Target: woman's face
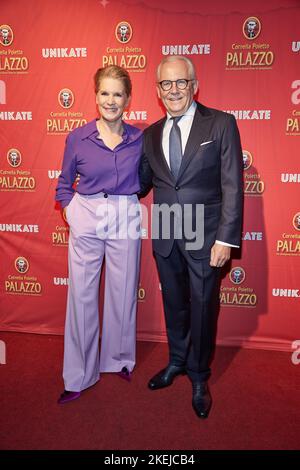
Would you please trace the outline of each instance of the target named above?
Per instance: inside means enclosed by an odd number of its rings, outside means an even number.
[[[115,122],[122,118],[123,113],[129,102],[131,98],[126,95],[124,86],[122,81],[118,79],[110,78],[106,77],[101,80],[99,84],[99,89],[96,95],[96,103],[98,106],[99,111],[103,119],[110,122]]]

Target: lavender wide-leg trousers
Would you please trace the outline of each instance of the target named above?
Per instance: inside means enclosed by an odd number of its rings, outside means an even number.
[[[84,196],[76,193],[67,208],[66,215],[70,228],[68,261],[69,271],[69,282],[65,331],[63,376],[66,390],[73,391],[80,391],[95,384],[99,379],[100,372],[119,372],[125,365],[131,372],[135,364],[136,338],[136,311],[140,256],[140,213],[137,195],[127,196],[108,195],[103,193]],[[105,256],[105,286],[103,320],[101,340],[101,350],[99,354],[99,283],[102,263]]]

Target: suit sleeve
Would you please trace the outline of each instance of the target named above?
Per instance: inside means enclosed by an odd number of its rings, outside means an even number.
[[[61,173],[59,177],[57,186],[56,191],[56,195],[55,199],[60,202],[62,208],[66,207],[70,202],[74,194],[73,184],[76,176],[76,156],[75,152],[70,136],[67,136],[66,142]]]
[[[143,144],[143,149],[142,156],[140,161],[139,170],[140,190],[139,194],[140,196],[144,196],[149,192],[152,187],[153,183],[152,185],[153,172],[149,163],[147,155],[148,148],[146,135],[144,133]]]
[[[226,124],[223,133],[221,143],[221,177],[222,199],[222,208],[221,217],[216,237],[216,239],[231,245],[240,246],[242,220],[243,198],[243,163],[242,151],[239,132],[234,115],[228,115]]]

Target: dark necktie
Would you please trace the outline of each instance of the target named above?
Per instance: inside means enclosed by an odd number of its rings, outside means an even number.
[[[181,132],[178,123],[182,116],[172,117],[173,123],[170,133],[169,138],[169,152],[170,168],[173,175],[175,179],[177,179],[182,159],[182,151]]]

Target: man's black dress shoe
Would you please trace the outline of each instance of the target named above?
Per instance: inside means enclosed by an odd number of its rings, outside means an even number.
[[[193,392],[192,402],[193,408],[198,417],[204,419],[208,417],[209,413],[212,403],[212,398],[208,386],[207,382],[192,382]]]
[[[186,374],[186,371],[184,367],[170,364],[166,368],[162,370],[154,376],[152,377],[148,383],[148,388],[152,390],[154,390],[162,388],[169,386],[173,383],[174,378],[178,375],[182,375]]]

